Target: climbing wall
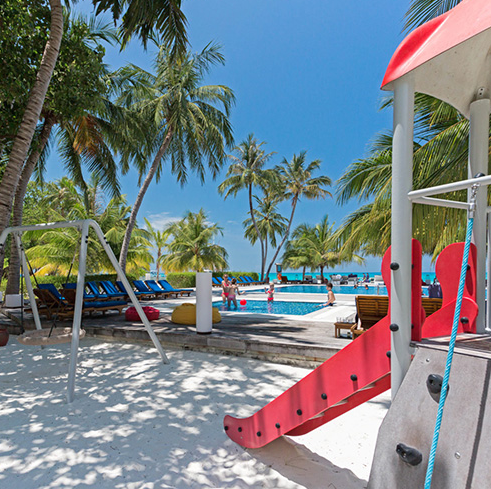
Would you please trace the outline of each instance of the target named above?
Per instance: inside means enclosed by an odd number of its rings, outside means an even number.
[[[444,411],[432,482],[431,489],[491,488],[491,403],[489,397],[491,370],[491,338],[469,340],[475,346],[481,341],[483,348],[456,348],[449,383],[449,389]],[[409,489],[423,488],[438,407],[440,381],[438,375],[443,376],[447,352],[440,342],[435,345],[426,345],[419,347],[408,372],[379,431],[368,489]]]

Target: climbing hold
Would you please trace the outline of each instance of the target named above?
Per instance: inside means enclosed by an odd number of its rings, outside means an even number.
[[[229,427],[228,426],[224,426],[224,430],[227,431],[228,431]]]
[[[256,433],[259,438],[261,436],[261,432],[259,431]]]
[[[439,402],[443,381],[443,376],[436,374],[430,374],[427,379],[426,383],[428,391],[431,397],[437,402]],[[449,385],[447,385],[447,393],[448,395]]]
[[[238,427],[238,432],[242,432],[242,428],[240,427]]]
[[[352,380],[353,381],[357,381],[357,375],[353,374],[350,376],[351,381]]]
[[[297,410],[297,415],[300,415],[298,416],[302,415],[302,410],[300,409]]]
[[[392,262],[390,265],[390,269],[393,270],[398,270],[399,268],[399,264],[396,262]]]
[[[422,454],[417,449],[407,446],[402,443],[399,443],[396,448],[396,452],[403,461],[411,465],[416,466],[422,462]]]
[[[463,324],[467,324],[469,323],[469,319],[467,317],[464,317],[460,318],[461,323]]]
[[[389,327],[392,332],[395,332],[399,330],[399,326],[397,324],[393,323],[389,325]]]
[[[324,401],[325,400],[327,399],[327,394],[323,393],[322,392],[321,397]]]
[[[477,173],[475,176],[474,174],[474,178],[480,178],[485,176],[485,174],[481,172]]]
[[[391,351],[390,350],[386,352],[386,356],[389,358],[391,358]]]
[[[275,426],[278,430],[280,428],[280,424],[278,423],[276,423]]]

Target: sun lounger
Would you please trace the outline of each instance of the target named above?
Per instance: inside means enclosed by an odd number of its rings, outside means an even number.
[[[155,298],[162,295],[152,291],[147,287],[143,281],[139,280],[133,280],[133,284],[138,292],[142,293],[143,297],[147,297],[149,298],[153,297]]]
[[[188,298],[193,290],[191,289],[177,289],[173,288],[171,284],[167,281],[162,279],[158,281],[159,285],[166,291],[169,292],[178,293],[182,296],[184,296],[184,294],[188,294]]]
[[[251,285],[256,285],[261,283],[260,281],[256,281],[249,276],[242,276],[247,280],[248,280]]]
[[[101,281],[100,284],[105,293],[109,296],[114,299],[127,299],[128,295],[124,292],[122,292],[116,288],[116,287],[113,283],[108,280],[104,280],[106,281]]]
[[[146,280],[145,283],[150,290],[154,292],[160,296],[164,296],[165,298],[169,297],[173,297],[173,296],[177,298],[180,294],[176,291],[169,291],[165,290],[154,280]]]
[[[215,286],[221,286],[221,284],[217,279],[216,277],[212,277],[212,285]]]
[[[39,284],[40,288],[34,288],[33,292],[38,299],[36,302],[39,314],[44,315],[50,320],[54,315],[61,316],[65,315],[74,309],[59,292],[53,284]],[[53,287],[45,287],[50,285]]]
[[[120,315],[122,311],[127,305],[126,300],[117,300],[95,301],[91,300],[89,301],[83,301],[82,306],[82,313],[89,313],[91,316],[93,312],[102,312],[104,315],[106,311],[113,310],[117,310]],[[75,305],[76,291],[75,289],[66,289],[65,291],[66,299],[72,307]],[[73,307],[69,314],[73,316]]]
[[[133,291],[136,296],[141,298],[144,299],[148,299],[154,297],[154,294],[150,292],[141,292],[137,290],[138,291]],[[118,289],[122,292],[128,295],[128,294],[122,282],[123,281],[116,281],[115,284]]]
[[[364,295],[362,296],[356,296],[355,300],[356,302],[357,315],[359,323],[354,325],[351,329],[353,339],[354,339],[374,325],[380,320],[386,316],[388,311],[389,301],[388,296],[370,295]]]

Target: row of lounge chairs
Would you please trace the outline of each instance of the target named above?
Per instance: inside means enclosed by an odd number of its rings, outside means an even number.
[[[117,310],[119,315],[127,305],[129,298],[128,293],[121,281],[114,282],[104,281],[98,282],[90,281],[85,284],[83,302],[83,312],[91,314],[96,311],[104,313],[109,310]],[[37,306],[40,313],[50,318],[55,315],[61,318],[73,316],[77,283],[65,283],[60,291],[53,283],[39,284],[39,286],[33,290],[37,298]],[[140,299],[156,299],[191,295],[192,289],[175,289],[165,280],[149,280],[145,281],[133,280],[135,288],[134,293]]]
[[[243,286],[256,285],[260,285],[261,283],[260,281],[256,281],[249,276],[239,276],[241,277],[236,277],[237,283],[239,285]],[[223,277],[212,277],[212,285],[221,287],[223,281]],[[230,281],[231,279],[235,277],[230,277]]]

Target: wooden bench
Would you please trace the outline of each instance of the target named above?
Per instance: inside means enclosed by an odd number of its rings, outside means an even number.
[[[364,295],[355,297],[358,318],[360,324],[355,324],[351,329],[353,339],[361,334],[387,315],[389,302],[388,296],[368,295]],[[442,304],[442,299],[438,298],[432,298],[422,297],[422,305],[428,318],[429,316],[441,308]]]

